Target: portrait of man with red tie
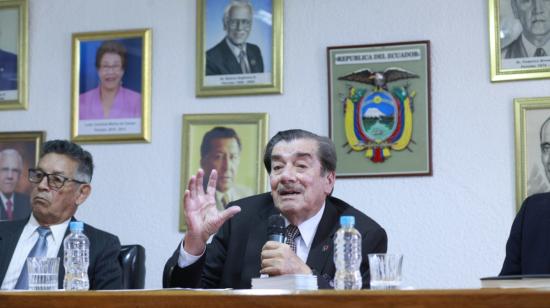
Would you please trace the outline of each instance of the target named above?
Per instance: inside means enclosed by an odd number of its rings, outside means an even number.
[[[26,218],[30,213],[31,209],[30,206],[29,195],[20,192],[16,192],[16,188],[19,182],[23,169],[23,159],[21,155],[17,150],[10,148],[0,151],[0,221],[8,221]]]

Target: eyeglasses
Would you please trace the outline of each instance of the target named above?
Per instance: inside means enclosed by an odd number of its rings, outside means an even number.
[[[243,27],[250,27],[252,22],[250,19],[230,19],[228,22],[229,27],[234,29],[238,27],[236,26],[240,24]]]
[[[47,177],[47,182],[48,186],[52,189],[58,190],[62,188],[66,182],[75,182],[81,184],[88,184],[85,182],[74,179],[69,178],[58,174],[49,174],[42,171],[38,169],[30,168],[28,174],[28,180],[32,183],[37,184],[41,183],[44,177]]]

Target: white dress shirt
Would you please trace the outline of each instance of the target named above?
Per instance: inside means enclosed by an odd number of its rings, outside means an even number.
[[[534,45],[529,41],[524,37],[526,36],[521,35],[522,42],[524,46],[527,53],[528,57],[534,57],[535,55],[536,49],[540,47],[538,47]],[[543,46],[539,48],[543,48],[547,55],[547,56],[550,55],[550,41],[549,41]]]
[[[14,288],[22,270],[27,257],[39,238],[39,235],[36,229],[40,226],[32,214],[31,214],[30,218],[23,230],[19,239],[3,281],[1,287],[2,290],[10,290]],[[51,234],[47,238],[47,257],[57,257],[58,253],[63,242],[65,232],[66,232],[70,219],[60,224],[50,226]],[[61,259],[59,266],[63,266],[63,262]]]
[[[298,226],[297,226],[301,234],[295,238],[296,248],[296,253],[299,258],[305,263],[307,259],[311,246],[313,240],[324,211],[325,205],[324,203],[320,210],[313,216]],[[178,267],[183,268],[193,264],[204,254],[204,252],[200,255],[196,256],[188,253],[183,249],[183,241],[180,247],[180,251],[178,261]],[[285,225],[288,226],[289,222],[285,217]]]

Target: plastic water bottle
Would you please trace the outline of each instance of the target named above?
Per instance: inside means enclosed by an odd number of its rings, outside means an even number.
[[[64,247],[64,265],[65,269],[64,284],[64,290],[89,290],[89,279],[87,274],[89,263],[89,251],[90,243],[88,237],[83,232],[84,224],[80,221],[70,222],[70,234],[65,238],[63,243]]]
[[[337,231],[334,243],[334,259],[336,270],[334,281],[334,288],[337,290],[362,289],[362,277],[360,271],[360,266],[362,258],[361,253],[361,235],[358,230],[354,228],[355,220],[354,216],[341,216],[340,219],[341,228]]]

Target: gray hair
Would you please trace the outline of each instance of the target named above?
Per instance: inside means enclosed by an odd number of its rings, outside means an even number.
[[[252,19],[253,11],[254,13],[253,8],[250,2],[245,0],[246,1],[233,0],[225,7],[222,21],[223,21],[224,28],[226,27],[229,20],[229,15],[232,9],[238,7],[243,7],[248,8],[249,11]]]
[[[14,149],[10,148],[0,151],[0,161],[4,155],[7,156],[14,156],[17,158],[20,169],[21,169],[23,165],[23,161],[22,157],[18,151]]]
[[[268,173],[271,173],[271,158],[273,149],[278,142],[283,141],[289,142],[293,140],[302,139],[309,139],[317,141],[318,147],[317,156],[321,163],[321,166],[323,173],[335,171],[337,163],[337,158],[334,143],[327,137],[317,135],[311,132],[299,129],[291,129],[293,130],[279,131],[268,143],[264,155],[264,164]]]

